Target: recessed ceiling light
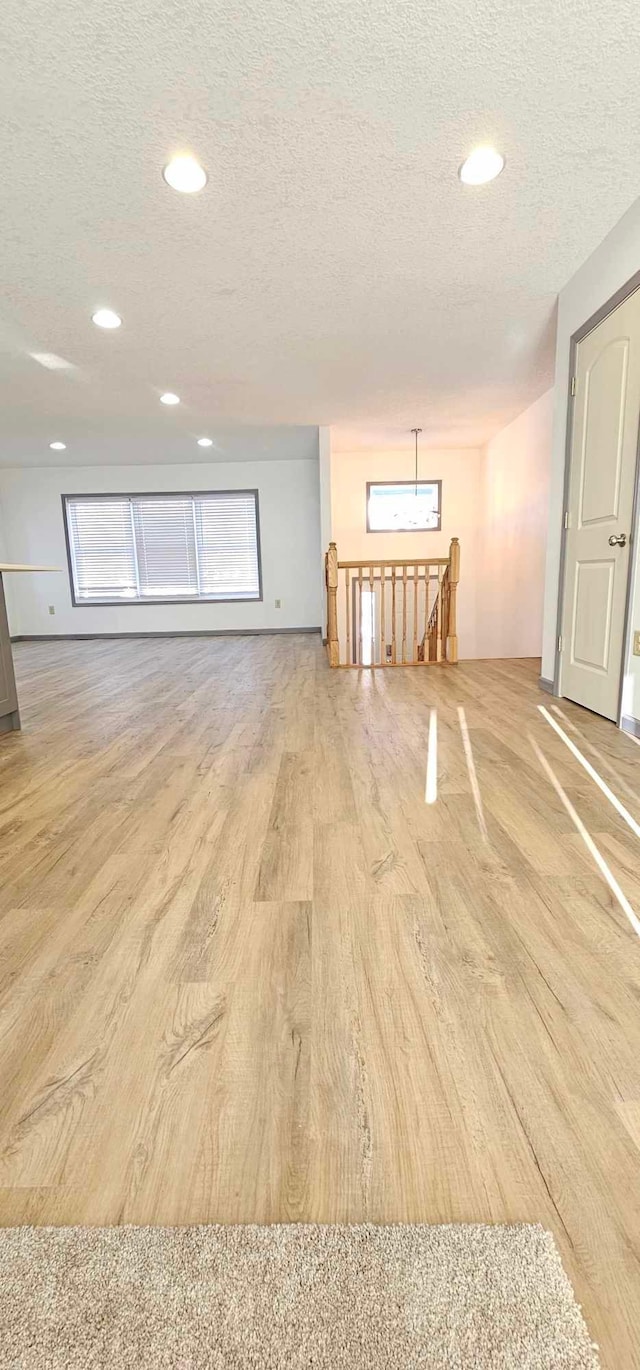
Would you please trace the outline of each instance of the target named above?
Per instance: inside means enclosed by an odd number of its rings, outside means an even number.
[[[54,441],[49,444],[50,449],[57,451],[66,450],[66,444],[61,441]]]
[[[194,157],[187,155],[175,157],[163,170],[163,176],[167,184],[173,189],[182,193],[194,193],[203,189],[207,182],[207,174]]]
[[[197,444],[201,447],[206,448],[213,446],[213,440],[207,437],[202,437],[197,440]]]
[[[471,185],[479,185],[484,184],[496,178],[501,172],[505,165],[505,159],[495,148],[484,146],[475,149],[464,162],[459,170],[459,177],[463,183]]]
[[[111,330],[119,328],[122,322],[121,317],[111,310],[107,308],[101,308],[92,314],[92,320],[95,325],[104,329]]]
[[[160,402],[168,406],[176,405],[180,403],[180,399],[179,396],[171,392],[166,392],[160,396]]]

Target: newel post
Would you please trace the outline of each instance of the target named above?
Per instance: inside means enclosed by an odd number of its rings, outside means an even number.
[[[326,557],[327,607],[327,647],[330,667],[339,667],[339,652],[337,606],[338,572],[338,557],[336,543],[331,541]]]
[[[446,659],[453,664],[458,663],[457,610],[457,589],[459,580],[460,558],[459,538],[453,537],[450,544],[449,565],[449,592],[448,633],[446,643]]]

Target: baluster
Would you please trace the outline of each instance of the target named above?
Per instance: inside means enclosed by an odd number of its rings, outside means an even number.
[[[407,624],[407,565],[403,565],[402,580],[402,589],[403,591],[402,600],[402,664],[406,664],[406,646]]]
[[[358,619],[357,588],[357,575],[355,570],[352,570],[350,592],[352,620],[351,625],[351,633],[352,639],[349,665],[354,666],[357,662]]]
[[[352,665],[351,642],[351,598],[350,591],[351,587],[350,572],[347,567],[345,570],[345,596],[346,618],[346,659],[347,665]]]
[[[419,567],[414,565],[414,642],[413,653],[411,653],[411,660],[416,663],[418,659],[418,573]]]
[[[396,568],[394,564],[392,567],[392,576],[391,580],[392,592],[392,654],[391,653],[392,665],[396,664],[397,651],[396,650]]]
[[[425,567],[425,632],[424,639],[425,643],[424,656],[424,661],[426,665],[431,659],[431,645],[430,618],[430,590],[431,568],[429,564]]]
[[[370,661],[371,667],[375,667],[376,661],[375,638],[375,601],[374,578],[374,567],[372,563],[369,568],[370,611]]]
[[[383,563],[380,568],[381,588],[380,619],[380,663],[382,666],[386,665],[386,607],[385,603],[386,599],[386,567]]]
[[[363,575],[363,567],[359,565],[358,572],[358,639],[357,662],[359,666],[362,666],[362,597]]]

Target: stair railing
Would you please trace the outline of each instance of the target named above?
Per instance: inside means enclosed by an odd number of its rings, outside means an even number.
[[[332,542],[325,557],[327,596],[327,627],[326,638],[329,662],[332,667],[370,668],[447,662],[452,664],[458,661],[457,612],[457,590],[459,579],[459,542],[455,537],[450,543],[449,557],[361,562],[339,560],[336,544]]]

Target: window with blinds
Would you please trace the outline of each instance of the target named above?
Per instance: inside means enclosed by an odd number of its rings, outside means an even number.
[[[77,605],[182,601],[257,600],[262,599],[259,542],[258,491],[251,490],[192,493],[91,496],[64,495],[63,502],[73,603]]]

